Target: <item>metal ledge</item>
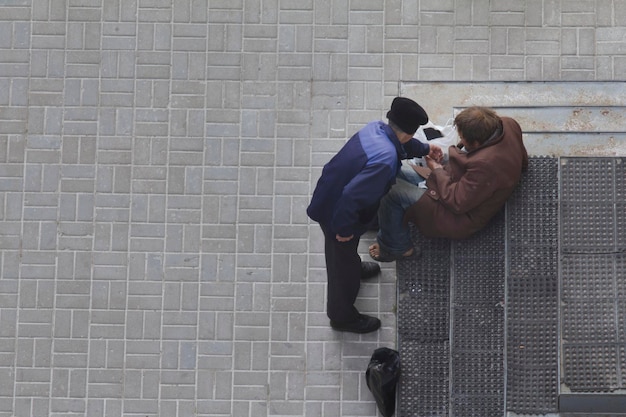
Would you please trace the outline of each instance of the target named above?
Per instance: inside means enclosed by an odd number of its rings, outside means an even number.
[[[626,394],[561,394],[559,397],[559,412],[577,414],[584,413],[585,415],[592,414],[608,414],[616,416],[626,415]]]

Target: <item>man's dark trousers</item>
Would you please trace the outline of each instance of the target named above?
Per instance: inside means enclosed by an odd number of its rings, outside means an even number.
[[[359,312],[354,306],[360,288],[361,274],[361,259],[357,252],[360,236],[353,237],[350,241],[344,242],[337,241],[335,233],[325,226],[321,225],[325,238],[325,254],[328,283],[327,288],[327,315],[331,320],[344,323],[356,320],[359,316]]]

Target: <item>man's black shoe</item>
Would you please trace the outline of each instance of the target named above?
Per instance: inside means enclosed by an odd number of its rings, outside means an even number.
[[[379,319],[375,317],[369,316],[363,314],[359,314],[359,317],[355,320],[350,322],[344,323],[337,322],[332,320],[330,322],[331,326],[334,330],[341,331],[351,332],[356,333],[367,333],[375,331],[379,329],[381,325],[381,323]]]
[[[361,279],[367,279],[372,278],[376,276],[380,273],[381,269],[379,264],[374,262],[367,262],[365,261],[361,263]]]

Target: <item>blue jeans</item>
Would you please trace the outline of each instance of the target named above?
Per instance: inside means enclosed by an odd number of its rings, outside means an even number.
[[[403,166],[397,177],[397,181],[381,201],[378,212],[379,232],[378,230],[377,241],[381,249],[393,255],[402,255],[413,247],[409,227],[403,223],[403,217],[406,209],[416,202],[423,194],[426,190],[417,186],[417,184],[425,180],[420,176],[410,167]]]

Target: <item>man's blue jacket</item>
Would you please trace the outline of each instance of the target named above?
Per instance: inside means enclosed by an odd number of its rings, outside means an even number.
[[[391,188],[401,167],[401,159],[425,156],[431,151],[429,145],[413,138],[403,146],[389,125],[381,121],[376,121],[368,124],[348,140],[343,147],[324,167],[313,194],[307,213],[309,217],[334,233],[344,237],[362,235],[367,229],[367,224],[371,222],[376,214],[381,199]]]

